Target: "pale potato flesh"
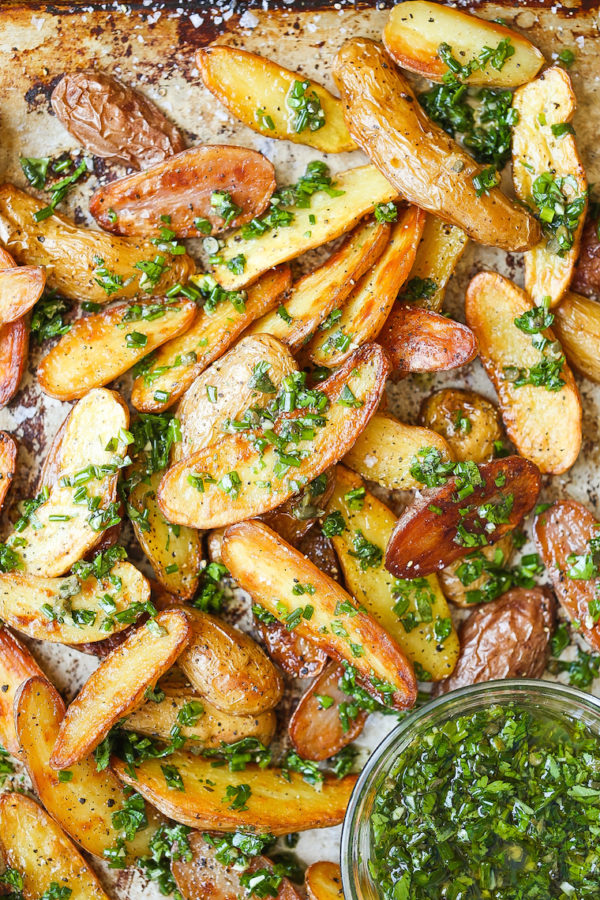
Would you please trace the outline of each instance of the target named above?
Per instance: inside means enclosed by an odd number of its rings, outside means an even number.
[[[463,230],[429,213],[427,216],[421,239],[411,271],[408,278],[407,285],[414,279],[434,282],[435,286],[429,296],[416,299],[414,305],[440,312],[442,308],[446,287],[460,259],[464,253],[469,239]]]
[[[197,50],[196,61],[205,85],[233,114],[247,126],[269,138],[278,138],[307,145],[326,153],[346,152],[357,149],[345,125],[340,100],[319,84],[268,59],[235,47],[216,45]],[[304,91],[306,98],[316,93],[324,115],[323,126],[315,130],[305,127],[299,132],[295,127],[296,113],[286,103],[295,81],[308,84]]]
[[[227,237],[219,254],[222,262],[214,267],[214,274],[218,282],[228,290],[238,289],[250,284],[269,268],[290,260],[351,230],[363,216],[373,211],[377,204],[390,202],[397,198],[399,192],[374,166],[366,165],[344,171],[334,176],[333,187],[335,191],[344,191],[341,195],[332,197],[325,191],[319,191],[312,195],[310,204],[307,208],[289,207],[295,218],[290,225],[276,227],[260,236],[244,240],[237,230]],[[227,267],[227,263],[241,254],[245,256],[246,262],[243,271],[237,275]]]
[[[337,863],[324,861],[320,861],[312,864],[306,871],[305,876],[305,884],[309,900],[343,900],[344,896],[342,884],[341,871]]]
[[[420,421],[422,425],[438,433],[446,440],[452,451],[455,459],[460,462],[470,460],[476,463],[486,462],[495,457],[495,442],[502,440],[502,434],[497,407],[483,396],[473,391],[456,388],[446,388],[434,393],[424,401],[420,414]]]
[[[578,372],[595,383],[600,383],[600,359],[597,351],[600,346],[600,304],[584,296],[568,291],[554,312],[555,316],[553,328],[560,341],[569,364]]]
[[[569,186],[566,192],[570,201],[576,196],[586,196],[587,182],[583,166],[578,153],[574,135],[570,134],[555,136],[552,132],[552,126],[571,122],[576,109],[576,99],[569,76],[561,66],[553,66],[536,79],[515,91],[513,106],[520,116],[513,130],[512,148],[514,185],[517,196],[532,209],[537,210],[531,195],[535,179],[544,173],[551,173],[555,177],[572,177],[577,187]],[[525,254],[525,286],[528,294],[536,305],[540,305],[545,297],[549,297],[551,306],[558,304],[570,284],[578,255],[585,218],[586,202],[573,235],[573,246],[561,256],[553,249],[551,236],[543,235],[540,241]]]
[[[11,435],[4,431],[0,431],[0,511],[1,511],[7,494],[12,482],[15,473],[17,452],[17,446]]]
[[[14,716],[14,701],[18,690],[22,683],[34,676],[44,677],[43,673],[28,649],[15,638],[5,625],[0,625],[0,745],[15,757],[19,751],[19,746],[15,729]]]
[[[0,270],[0,325],[12,322],[24,315],[32,308],[43,293],[46,277],[45,270],[37,266],[21,266]]]
[[[526,294],[510,281],[495,273],[482,272],[471,281],[466,294],[465,310],[467,322],[476,335],[479,342],[481,360],[498,393],[500,408],[506,432],[521,454],[536,464],[542,473],[559,474],[569,469],[577,459],[582,441],[580,397],[572,374],[565,361],[560,372],[565,385],[559,391],[549,391],[543,386],[525,385],[518,387],[504,379],[504,367],[513,366],[530,368],[542,360],[542,353],[532,345],[531,337],[515,326],[514,319],[532,308],[533,304]],[[542,333],[551,340],[555,338],[550,328]]]
[[[20,793],[8,793],[0,797],[0,845],[7,867],[20,873],[23,878],[23,900],[37,900],[54,884],[69,892],[69,900],[109,900],[92,868],[88,866],[74,845],[53,820],[34,800]]]

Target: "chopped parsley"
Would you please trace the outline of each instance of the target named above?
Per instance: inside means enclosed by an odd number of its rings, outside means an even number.
[[[65,334],[70,330],[71,325],[65,323],[64,318],[65,313],[69,311],[69,304],[64,300],[51,292],[47,291],[34,306],[31,321],[31,336],[36,343],[41,343],[46,340]]]
[[[224,223],[227,227],[242,211],[241,207],[237,206],[233,201],[230,193],[223,191],[213,191],[211,195],[210,203],[216,214],[224,220]]]
[[[438,284],[432,278],[427,278],[413,277],[408,281],[399,297],[400,302],[415,302],[421,300],[430,300],[438,289]]]
[[[504,380],[512,383],[517,387],[529,384],[536,386],[543,386],[549,391],[554,392],[559,391],[566,383],[561,376],[565,359],[559,342],[551,340],[543,336],[542,331],[551,326],[554,321],[554,314],[549,311],[550,297],[544,297],[541,305],[528,310],[520,316],[514,319],[515,326],[524,333],[532,336],[532,346],[542,354],[540,362],[529,368],[516,366],[505,366],[503,370]]]
[[[377,203],[374,210],[374,215],[375,221],[379,223],[392,222],[397,222],[398,210],[396,205],[391,201],[387,203]]]
[[[546,245],[550,251],[563,258],[573,246],[575,233],[586,204],[586,195],[577,193],[579,189],[576,178],[571,175],[561,177],[547,171],[537,176],[533,183],[529,203],[542,225],[543,230],[548,240]]]
[[[56,182],[51,187],[51,198],[48,205],[35,212],[33,218],[38,223],[52,216],[56,207],[65,197],[71,188],[73,184],[79,180],[81,176],[90,171],[91,167],[91,162],[84,158],[71,174]],[[39,178],[41,176],[41,169],[39,166],[37,170]],[[73,162],[69,160],[69,167],[73,165]]]
[[[375,568],[380,566],[383,560],[383,549],[366,539],[362,531],[359,528],[354,534],[352,541],[353,549],[349,551],[349,555],[355,558],[359,561],[360,568],[365,571],[369,568]]]

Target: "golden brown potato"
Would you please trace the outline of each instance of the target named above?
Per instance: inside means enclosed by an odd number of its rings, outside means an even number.
[[[78,399],[92,389],[108,384],[130,369],[146,355],[188,329],[196,317],[197,307],[193,301],[184,300],[158,304],[121,304],[96,314],[78,319],[41,361],[37,371],[38,381],[45,393],[62,400]]]
[[[0,327],[0,408],[6,406],[14,396],[18,390],[27,360],[29,340],[29,322],[27,318],[22,318]]]
[[[0,430],[0,511],[1,511],[7,494],[12,482],[16,468],[17,446],[13,438],[6,432]]]
[[[21,688],[15,701],[15,726],[21,750],[20,757],[25,765],[38,795],[46,810],[58,823],[83,849],[105,861],[105,851],[115,847],[122,831],[114,826],[113,815],[124,807],[128,796],[109,768],[98,772],[94,758],[87,758],[71,767],[71,778],[60,780],[57,772],[50,768],[49,761],[65,711],[64,703],[55,688],[44,677],[31,677]],[[124,864],[133,863],[140,857],[150,853],[149,843],[157,828],[160,818],[151,807],[146,807],[147,827],[137,833],[131,842],[127,842]]]
[[[440,312],[442,308],[446,287],[455,269],[467,246],[468,238],[462,229],[450,224],[431,214],[427,214],[425,225],[414,263],[404,290],[414,294],[413,302],[415,306],[431,309],[436,312]]]
[[[19,746],[15,730],[13,710],[15,697],[20,685],[30,678],[35,676],[44,677],[43,673],[27,648],[19,643],[5,625],[0,625],[0,744],[15,757],[19,751]]]
[[[139,169],[168,158],[184,149],[185,143],[181,133],[148,98],[106,73],[88,70],[65,75],[54,89],[51,98],[52,107],[60,122],[79,143],[96,156]]]
[[[530,589],[514,588],[499,598],[475,610],[463,623],[460,630],[461,653],[454,673],[447,679],[434,687],[434,693],[438,695],[469,685],[498,679],[517,678],[540,678],[545,670],[550,651],[550,642],[554,629],[556,602],[549,591],[541,587]]]
[[[113,300],[131,298],[141,293],[162,296],[177,283],[184,283],[195,270],[195,264],[187,254],[178,255],[160,254],[157,247],[148,241],[116,236],[76,226],[72,221],[57,213],[37,223],[34,216],[45,204],[9,183],[0,186],[0,239],[19,265],[41,266],[46,268],[46,285],[68,299],[93,302],[103,304]],[[143,269],[150,269],[149,277]]]
[[[425,213],[417,208],[410,206],[399,213],[399,219],[392,229],[388,245],[371,270],[363,276],[344,303],[335,321],[328,325],[329,319],[323,321],[320,331],[309,344],[308,353],[313,364],[333,367],[341,364],[354,349],[364,343],[376,339],[384,325],[396,298],[410,271],[425,222]]]
[[[465,79],[469,84],[496,87],[515,87],[532,80],[544,63],[544,56],[531,42],[517,32],[495,21],[487,21],[463,11],[423,0],[409,0],[392,8],[383,33],[383,38],[387,51],[401,67],[417,73],[435,82],[442,82],[445,74],[450,70],[439,54],[440,45],[449,45],[453,56],[464,66],[477,59],[483,48],[496,48],[499,43],[508,42],[514,53],[507,57],[500,69],[488,64],[480,65]]]
[[[69,900],[109,900],[93,870],[87,864],[71,841],[41,807],[30,798],[20,793],[8,793],[0,797],[0,844],[7,867],[20,873],[23,879],[22,895],[25,900],[38,900],[42,895],[47,896],[53,885],[68,893]]]
[[[116,234],[156,238],[164,228],[178,238],[197,237],[209,233],[216,234],[229,227],[238,227],[264,211],[275,188],[275,175],[272,163],[256,151],[240,147],[219,145],[206,145],[186,150],[137,174],[131,175],[100,187],[90,199],[90,212],[104,229]],[[239,212],[224,216],[219,214],[219,192],[225,192]],[[202,229],[194,223],[202,219]]]
[[[13,322],[27,313],[35,304],[42,294],[44,289],[46,276],[44,269],[36,266],[17,266],[10,268],[1,268],[0,273],[0,325]]]
[[[235,47],[216,45],[196,50],[196,61],[205,85],[227,108],[236,117],[253,130],[270,138],[278,138],[307,145],[327,153],[350,151],[357,149],[345,126],[341,102],[321,85],[256,54]],[[294,104],[303,98],[315,99],[315,115],[305,117],[298,113]]]
[[[348,722],[345,729],[340,714],[340,704],[353,702],[339,687],[339,682],[345,670],[337,661],[331,661],[321,675],[315,679],[309,688],[302,696],[291,718],[288,729],[290,739],[294,747],[302,758],[318,761],[330,758],[356,739],[362,731],[368,714],[360,708],[354,718],[348,717]]]
[[[399,709],[411,708],[416,698],[416,683],[412,667],[394,639],[389,636],[370,613],[359,607],[355,600],[334,581],[262,523],[250,521],[231,526],[226,532],[223,543],[223,562],[240,585],[273,616],[323,648],[329,656],[355,667],[367,690],[380,701]],[[387,681],[388,693],[384,701],[377,685]]]
[[[534,527],[537,546],[559,601],[575,628],[579,629],[586,639],[595,650],[600,651],[600,621],[595,611],[600,580],[593,571],[587,563],[591,550],[590,541],[598,536],[598,521],[588,509],[574,500],[558,500],[548,509],[537,516]]]
[[[575,228],[556,227],[554,220],[543,229],[544,233],[539,243],[525,254],[525,288],[534,304],[541,305],[545,297],[549,297],[551,306],[558,304],[567,289],[572,278],[579,250],[587,203],[587,183],[583,166],[577,150],[574,135],[567,131],[576,109],[576,99],[569,76],[563,67],[556,65],[516,91],[513,100],[513,107],[518,113],[518,120],[513,129],[512,150],[515,191],[520,200],[528,204],[537,215],[541,215],[543,210],[532,196],[538,178],[546,176],[565,198],[563,206],[579,198],[578,215],[572,205],[572,216],[578,222]],[[552,196],[548,201],[545,211],[556,215],[556,197]]]
[[[166,343],[151,357],[144,373],[134,380],[131,401],[133,406],[143,412],[162,412],[176,402],[192,384],[195,378],[226,351],[254,320],[274,307],[291,284],[291,274],[288,266],[283,266],[265,273],[257,283],[249,288],[243,308],[235,307],[228,301],[220,302],[212,313],[201,310],[190,328],[182,335]]]
[[[250,636],[209,614],[192,609],[187,611],[192,629],[192,635],[189,644],[180,656],[178,664],[200,695],[221,711],[233,715],[256,715],[272,709],[277,705],[283,694],[283,680],[264,652]]]
[[[444,460],[453,459],[452,451],[444,438],[434,432],[427,429],[401,423],[392,416],[384,413],[377,413],[373,417],[344,458],[344,464],[365,478],[376,482],[390,490],[402,490],[413,489],[421,486],[410,472],[414,458],[422,449],[430,447],[438,451]]]
[[[288,207],[294,218],[290,224],[275,227],[256,237],[245,239],[237,230],[227,237],[218,255],[222,262],[214,266],[214,274],[218,282],[227,290],[237,290],[255,281],[261,273],[272,267],[295,258],[305,252],[328,242],[350,231],[364,216],[373,211],[377,204],[384,203],[397,199],[398,191],[375,167],[366,165],[338,173],[332,183],[335,193],[320,190],[311,196],[310,204],[305,207]],[[234,272],[227,264],[241,255],[246,259],[242,271]]]
[[[458,461],[471,460],[477,464],[487,462],[494,458],[495,452],[494,444],[502,439],[498,410],[495,405],[481,395],[473,391],[456,388],[447,388],[436,392],[428,397],[421,406],[420,421],[422,425],[442,435],[451,447],[454,457]]]
[[[263,514],[259,518],[288,542],[311,558],[313,551],[321,556],[318,566],[324,565],[327,572],[331,564],[331,560],[327,545],[318,539],[318,531],[314,526],[325,506],[332,492],[335,479],[335,467],[331,466],[316,479],[301,488],[299,492],[271,512]],[[312,530],[317,538],[313,547],[311,544],[310,536]],[[330,546],[331,553],[335,560],[335,554]]]
[[[555,317],[553,328],[561,344],[569,365],[582,375],[594,382],[600,383],[600,359],[598,353],[600,345],[600,303],[569,291],[568,291],[554,312]]]
[[[583,230],[579,255],[571,284],[572,289],[584,295],[598,299],[600,295],[600,238],[598,234],[598,219],[588,214]]]
[[[463,497],[459,497],[465,480],[452,475],[443,486],[425,491],[401,516],[388,544],[385,563],[387,569],[399,578],[414,578],[428,575],[465,556],[475,548],[495,543],[508,532],[514,529],[535,504],[541,485],[540,471],[533,463],[518,456],[511,456],[478,466],[481,483],[469,482],[467,487],[474,488]]]
[[[481,575],[475,576],[480,561],[484,561],[492,566],[506,566],[510,560],[514,547],[512,535],[510,532],[493,545],[481,548],[468,555],[466,559],[456,561],[440,571],[438,575],[443,592],[447,599],[457,606],[465,608],[472,608],[476,604],[483,601],[485,597],[484,591],[486,587],[494,577],[493,573],[488,573],[484,567]]]
[[[260,769],[256,764],[248,764],[243,771],[230,772],[228,767],[214,767],[214,759],[206,759],[184,751],[175,751],[169,758],[169,765],[175,767],[183,784],[183,790],[167,786],[160,759],[150,759],[137,766],[133,777],[128,764],[113,757],[112,764],[117,776],[131,786],[162,812],[176,821],[202,831],[234,832],[244,828],[279,835],[316,828],[324,828],[339,824],[343,818],[357,776],[349,775],[341,779],[325,776],[320,792],[307,783],[300,774],[275,768]],[[251,789],[242,810],[234,799],[240,787],[245,784]],[[211,782],[211,791],[206,791],[206,780]]]
[[[211,529],[274,510],[298,491],[298,479],[311,481],[340,459],[353,443],[375,411],[385,387],[388,364],[382,349],[371,343],[354,352],[337,372],[319,386],[329,402],[321,422],[307,437],[292,445],[300,464],[293,467],[293,477],[288,478],[279,465],[281,450],[272,443],[260,448],[253,446],[244,434],[228,435],[218,444],[200,451],[170,468],[163,478],[158,493],[159,507],[169,521],[202,529]],[[306,415],[306,407],[287,413],[281,413],[272,427],[277,437],[283,428]]]
[[[309,900],[343,900],[344,896],[342,884],[341,871],[337,863],[321,861],[312,864],[306,871],[305,876],[305,883]]]
[[[254,334],[267,333],[279,339],[294,352],[300,350],[336,307],[340,307],[354,289],[356,283],[382,255],[390,236],[390,225],[379,224],[372,220],[367,220],[358,225],[348,236],[340,248],[328,258],[325,263],[299,280],[293,287],[283,305],[284,309],[275,310],[255,321],[250,331]],[[282,319],[282,312],[288,314]]]
[[[533,337],[546,337],[548,355],[534,345],[531,334],[522,330],[515,323],[516,317],[531,316],[534,305],[525,292],[499,274],[481,271],[470,283],[466,295],[465,310],[467,322],[479,341],[480,358],[498,394],[500,408],[506,432],[521,454],[536,464],[542,473],[559,474],[568,470],[578,457],[582,441],[580,396],[572,374],[562,355],[562,350],[549,327]],[[525,321],[526,328],[536,327]],[[516,383],[524,378],[522,386]]]
[[[478,347],[476,337],[468,327],[433,311],[397,303],[392,310],[378,339],[390,359],[394,377],[398,378],[414,372],[442,371],[460,367],[472,361],[477,354]]]
[[[334,67],[334,77],[344,101],[344,113],[351,134],[385,176],[407,200],[461,228],[477,242],[514,252],[525,250],[534,245],[540,237],[539,225],[529,213],[514,204],[496,186],[481,194],[473,180],[481,175],[483,168],[445,132],[425,115],[407,79],[392,65],[382,46],[365,38],[355,38],[346,42],[337,54]]]

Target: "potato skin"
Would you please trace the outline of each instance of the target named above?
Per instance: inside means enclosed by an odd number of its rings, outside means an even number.
[[[596,383],[600,383],[600,359],[598,353],[600,342],[600,303],[588,297],[568,291],[559,305],[554,311],[555,318],[553,328],[562,346],[569,365],[583,376]]]
[[[45,678],[43,673],[28,649],[17,640],[4,624],[0,626],[0,744],[15,757],[19,751],[19,744],[15,729],[13,710],[14,699],[21,684],[33,677]]]
[[[16,467],[17,445],[11,435],[4,431],[0,431],[0,512],[2,508],[7,494],[13,479]]]
[[[475,610],[463,624],[460,631],[461,653],[454,673],[447,679],[434,687],[434,693],[438,695],[468,685],[497,679],[516,678],[539,678],[544,672],[550,649],[550,639],[554,630],[556,603],[549,591],[540,587],[530,589],[514,588],[498,599]]]
[[[394,379],[416,372],[443,371],[460,367],[472,361],[477,354],[478,346],[476,337],[468,327],[433,311],[402,304],[396,302],[377,340],[387,353],[392,366]]]
[[[490,461],[494,456],[494,442],[502,438],[498,411],[494,404],[476,392],[457,388],[448,388],[436,392],[425,399],[421,407],[419,421],[425,427],[431,429],[444,437],[450,446],[457,461],[473,460],[477,464]],[[470,430],[466,431],[460,427],[459,416],[468,420]]]
[[[579,257],[575,269],[571,287],[575,291],[595,299],[600,298],[600,239],[598,235],[598,222],[588,214],[583,230]]]
[[[15,395],[19,387],[27,360],[29,341],[29,317],[24,317],[0,327],[0,408],[6,406]]]
[[[51,97],[52,108],[64,127],[89,151],[99,157],[139,169],[161,161],[183,150],[185,145],[183,136],[177,126],[170,122],[152,101],[108,74],[88,70],[65,75],[55,88]]]
[[[525,250],[534,245],[540,237],[540,226],[529,213],[513,204],[497,187],[478,198],[472,178],[484,169],[423,112],[409,83],[393,64],[381,45],[364,38],[356,38],[346,42],[337,54],[333,73],[344,103],[344,112],[350,133],[384,175],[408,201],[460,227],[477,242],[514,252]]]
[[[305,874],[305,884],[309,900],[343,900],[344,896],[340,866],[336,863],[327,861],[320,861],[310,865]]]

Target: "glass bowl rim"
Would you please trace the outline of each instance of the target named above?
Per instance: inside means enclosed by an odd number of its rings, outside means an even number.
[[[494,680],[466,686],[441,695],[413,711],[384,737],[371,753],[353,789],[344,818],[340,846],[340,861],[344,896],[350,899],[357,897],[352,874],[352,868],[356,862],[353,857],[354,846],[352,841],[354,821],[357,809],[370,785],[372,777],[379,775],[376,771],[380,761],[393,746],[401,741],[409,730],[414,730],[417,735],[421,722],[452,701],[471,698],[477,699],[496,692],[514,693],[514,697],[490,699],[489,704],[508,702],[524,695],[529,699],[550,697],[567,704],[571,701],[574,707],[582,705],[598,717],[597,730],[600,737],[600,697],[559,682],[522,678]],[[364,821],[357,824],[365,825]]]

